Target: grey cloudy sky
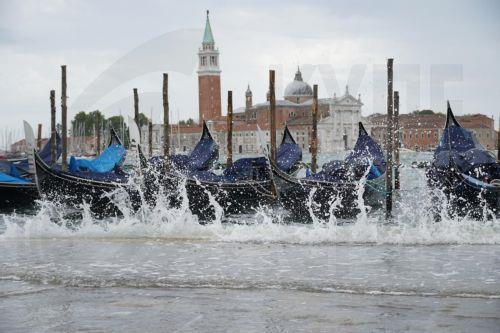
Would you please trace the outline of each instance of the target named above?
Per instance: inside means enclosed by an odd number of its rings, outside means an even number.
[[[196,54],[201,41],[206,9],[210,9],[213,33],[221,55],[223,102],[228,90],[233,90],[236,107],[244,105],[244,92],[249,82],[254,94],[254,102],[264,101],[267,88],[268,69],[277,69],[277,94],[281,96],[285,86],[292,78],[297,65],[301,66],[304,78],[311,84],[319,84],[320,98],[343,93],[348,83],[352,94],[362,94],[364,115],[385,110],[385,62],[388,57],[395,58],[395,88],[400,91],[402,112],[425,108],[444,111],[446,99],[450,99],[457,113],[484,113],[498,118],[500,33],[500,1],[494,1],[322,1],[153,1],[13,0],[0,0],[0,113],[2,117],[1,129],[8,127],[20,131],[23,118],[34,124],[42,122],[47,129],[49,116],[49,90],[54,89],[60,98],[60,64],[68,65],[68,91],[70,98],[70,117],[80,110],[102,109],[107,116],[133,113],[132,88],[137,87],[141,94],[141,111],[149,115],[152,111],[155,122],[161,120],[161,72],[169,71],[172,120],[198,116]]]

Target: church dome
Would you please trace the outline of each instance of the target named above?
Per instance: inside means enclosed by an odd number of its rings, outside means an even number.
[[[314,94],[310,85],[303,81],[300,69],[298,69],[295,75],[294,81],[293,81],[287,85],[285,91],[284,96],[285,98],[290,97],[296,97],[311,96]]]

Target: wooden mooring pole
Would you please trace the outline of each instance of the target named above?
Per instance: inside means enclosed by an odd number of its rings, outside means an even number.
[[[62,71],[62,75],[61,98],[61,102],[62,124],[62,163],[61,167],[63,171],[67,171],[67,166],[68,168],[67,161],[67,93],[66,70],[66,65],[61,66]]]
[[[393,176],[392,172],[393,136],[392,126],[393,120],[393,59],[389,58],[387,61],[387,73],[388,77],[387,86],[388,91],[387,102],[387,124],[386,147],[387,155],[386,178],[386,218],[390,218],[392,215],[392,186]]]
[[[42,124],[38,124],[37,137],[37,146],[38,150],[40,150],[42,145]]]
[[[101,151],[101,129],[100,116],[98,110],[96,113],[95,129],[96,131],[96,151],[97,155],[100,155]]]
[[[227,164],[227,168],[231,166],[233,162],[232,135],[233,137],[233,108],[232,95],[232,91],[228,91],[227,112]]]
[[[163,77],[163,154],[166,159],[170,154],[170,133],[169,116],[169,112],[168,89],[168,74],[164,72]]]
[[[499,123],[497,137],[497,159],[500,160],[500,116],[499,118]]]
[[[275,164],[276,160],[276,113],[275,108],[276,110],[275,91],[275,70],[269,70],[269,94],[270,128],[270,146],[271,144],[270,151],[271,159]]]
[[[395,90],[394,95],[394,131],[393,129],[394,135],[394,157],[395,161],[394,180],[394,189],[399,191],[400,187],[400,174],[399,170],[400,162],[400,152],[401,142],[399,123],[399,92]]]
[[[57,155],[56,134],[56,115],[55,94],[55,90],[51,90],[50,93],[51,115],[51,122],[50,133],[51,131],[50,140],[51,140],[50,145],[51,151],[50,149],[51,155],[51,163],[53,166],[56,162]]]
[[[139,129],[139,134],[141,131],[140,123],[139,110],[139,103],[138,92],[137,88],[133,88],[134,100],[134,120],[136,123]]]
[[[311,155],[312,153],[311,162],[311,170],[314,175],[317,171],[317,156],[318,144],[317,131],[318,97],[318,86],[316,83],[313,87],[313,92],[312,115],[312,121],[311,144]]]
[[[149,157],[152,157],[153,155],[153,125],[152,120],[149,120],[148,125],[148,149]]]

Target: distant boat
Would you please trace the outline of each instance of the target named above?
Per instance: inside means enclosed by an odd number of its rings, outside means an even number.
[[[480,144],[477,141],[471,132],[462,127],[456,119],[448,101],[446,124],[439,144],[434,153],[433,159],[427,173],[429,185],[434,188],[439,188],[443,190],[455,211],[461,214],[466,214],[472,211],[481,210],[481,203],[486,203],[493,211],[498,212],[500,205],[500,166],[498,160]]]

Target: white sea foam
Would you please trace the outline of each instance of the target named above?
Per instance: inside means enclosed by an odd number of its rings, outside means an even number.
[[[55,207],[45,202],[37,215],[2,215],[5,231],[0,235],[0,239],[23,238],[64,238],[68,237],[99,238],[153,238],[176,239],[203,239],[209,241],[255,242],[278,242],[300,244],[345,243],[404,244],[500,244],[500,222],[494,217],[483,220],[468,218],[450,218],[443,211],[441,221],[437,222],[425,211],[413,211],[401,210],[389,224],[382,217],[380,211],[368,216],[362,213],[354,220],[339,224],[333,219],[328,222],[316,222],[312,224],[286,223],[282,222],[282,215],[272,210],[262,210],[243,219],[244,223],[222,223],[220,214],[217,220],[206,224],[200,224],[196,216],[192,215],[189,209],[144,209],[136,213],[127,211],[124,217],[109,218],[102,220],[93,217],[88,208],[84,206],[82,218],[75,221],[66,217]]]
[[[500,220],[484,207],[482,219],[467,217],[451,217],[446,208],[446,201],[440,193],[429,194],[422,173],[407,168],[402,170],[402,174],[414,182],[406,181],[408,190],[399,191],[395,198],[393,218],[387,221],[382,210],[372,210],[363,201],[363,186],[358,186],[357,203],[360,213],[352,220],[338,220],[332,216],[329,220],[323,221],[311,214],[312,224],[304,224],[299,221],[285,223],[284,212],[278,209],[262,208],[256,213],[236,218],[236,224],[233,217],[225,217],[222,209],[210,194],[209,199],[215,213],[214,220],[201,225],[198,218],[190,212],[185,186],[181,186],[175,195],[182,200],[176,207],[169,207],[168,195],[159,195],[155,206],[144,205],[137,211],[132,210],[130,201],[121,192],[113,193],[112,198],[122,210],[122,217],[99,219],[93,216],[88,206],[84,205],[80,209],[81,217],[76,218],[67,213],[67,209],[56,204],[47,202],[41,202],[39,211],[34,215],[11,214],[7,215],[0,215],[0,241],[15,238],[139,238],[200,240],[231,242],[271,242],[301,244],[420,244],[424,245],[443,244],[500,244]],[[340,205],[340,198],[331,198],[332,205]],[[440,222],[435,221],[435,214],[439,215]],[[309,208],[313,207],[314,203],[309,202]],[[313,209],[308,210],[313,214]]]

